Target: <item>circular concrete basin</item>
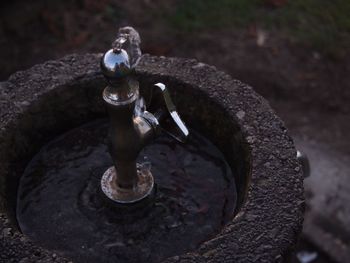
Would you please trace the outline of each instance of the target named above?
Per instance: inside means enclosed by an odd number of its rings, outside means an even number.
[[[146,98],[148,88],[155,83],[164,82],[169,88],[180,113],[188,124],[211,140],[224,155],[234,174],[238,197],[235,213],[226,225],[212,238],[202,243],[194,250],[166,259],[165,262],[280,262],[295,244],[302,225],[304,201],[303,192],[303,177],[292,140],[283,123],[274,113],[265,99],[255,93],[252,88],[209,66],[194,60],[158,57],[144,55],[137,69],[137,76],[140,82],[141,91]],[[0,97],[0,166],[0,227],[3,237],[0,241],[1,254],[0,259],[6,262],[10,260],[30,262],[65,262],[70,260],[61,257],[59,253],[37,245],[27,237],[21,233],[16,220],[16,201],[18,184],[26,166],[32,157],[51,139],[73,128],[106,115],[101,97],[101,93],[106,84],[99,70],[100,55],[88,54],[84,55],[71,55],[55,61],[51,61],[35,66],[28,70],[15,73],[2,86]]]

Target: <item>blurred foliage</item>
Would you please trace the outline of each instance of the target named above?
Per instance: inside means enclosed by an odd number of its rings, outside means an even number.
[[[258,26],[273,29],[277,29],[286,32],[288,36],[295,40],[311,45],[313,48],[330,53],[338,53],[345,49],[349,48],[350,38],[350,0],[246,0],[184,0],[179,3],[174,11],[168,18],[170,22],[174,27],[186,32],[191,32],[205,28],[234,27],[240,27],[255,24]]]
[[[259,0],[213,0],[186,0],[179,3],[174,13],[170,17],[171,22],[176,26],[187,31],[192,31],[209,27],[220,27],[233,24],[240,26],[252,21],[254,18],[254,12]]]

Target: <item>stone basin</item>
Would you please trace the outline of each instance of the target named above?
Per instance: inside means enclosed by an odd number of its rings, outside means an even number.
[[[147,88],[157,82],[164,82],[169,88],[180,113],[189,125],[199,131],[213,142],[224,155],[234,173],[238,197],[235,214],[216,236],[198,246],[195,250],[166,259],[164,262],[282,262],[285,255],[289,253],[296,242],[302,226],[304,205],[303,188],[303,177],[300,165],[296,158],[296,151],[292,140],[282,121],[276,116],[266,100],[254,92],[252,88],[205,64],[192,60],[174,58],[156,57],[144,55],[137,69],[137,76],[140,82],[141,92],[147,97]],[[0,261],[7,262],[11,260],[29,262],[69,262],[57,253],[38,246],[20,232],[16,219],[16,199],[19,180],[31,158],[50,140],[75,127],[107,115],[101,97],[101,93],[106,84],[99,70],[99,60],[102,55],[94,54],[70,55],[58,60],[37,65],[28,70],[18,72],[11,76],[8,81],[1,84],[0,103],[0,119],[0,228],[2,235],[0,241]]]

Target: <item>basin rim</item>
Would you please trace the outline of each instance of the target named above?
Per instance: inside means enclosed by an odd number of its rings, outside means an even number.
[[[298,162],[296,158],[296,151],[292,140],[283,122],[278,118],[265,99],[259,95],[249,86],[210,66],[192,59],[158,57],[144,55],[136,70],[138,74],[157,76],[164,78],[175,79],[198,90],[223,106],[230,117],[238,124],[251,155],[250,183],[248,189],[246,199],[239,212],[216,236],[200,245],[197,250],[165,260],[164,262],[278,262],[296,241],[302,227],[304,206],[303,183],[303,176]],[[1,83],[0,100],[0,160],[5,160],[3,147],[7,147],[5,138],[7,132],[14,129],[16,121],[19,120],[28,107],[46,93],[66,85],[70,86],[98,78],[102,78],[99,68],[99,60],[102,54],[87,54],[81,55],[73,54],[60,59],[38,64],[27,70],[17,72],[11,76],[7,82]],[[0,239],[0,246],[5,248],[11,245],[11,252],[4,251],[4,256],[14,253],[23,254],[22,250],[40,251],[40,259],[44,262],[65,262],[65,260],[49,251],[36,246],[11,226],[6,214],[0,212],[0,234],[8,228],[11,233]],[[27,262],[37,262],[38,258],[33,256],[33,261]]]

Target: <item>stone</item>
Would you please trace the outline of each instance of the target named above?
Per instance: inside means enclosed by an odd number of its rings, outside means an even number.
[[[213,128],[219,134],[231,128],[231,136],[218,138],[217,144],[226,149],[231,144],[227,143],[229,139],[242,140],[240,151],[246,152],[248,158],[245,164],[251,166],[244,179],[237,178],[243,198],[239,202],[239,213],[223,229],[221,233],[185,254],[170,258],[163,262],[273,262],[289,252],[292,245],[296,242],[302,226],[304,206],[303,185],[303,176],[296,158],[294,145],[282,121],[275,115],[268,102],[247,85],[210,66],[203,66],[196,61],[176,58],[161,58],[144,55],[135,71],[141,83],[164,81],[172,92],[178,94],[190,89],[193,95],[188,98],[194,105],[183,110],[183,115],[198,114],[198,106],[204,113],[207,105],[199,105],[198,100],[204,96],[209,98],[212,103],[225,110],[225,115],[218,115],[214,121],[219,125]],[[5,182],[11,177],[20,176],[22,172],[9,168],[15,159],[25,155],[32,156],[49,137],[58,136],[63,130],[75,127],[89,120],[94,116],[105,114],[103,106],[97,99],[106,84],[100,72],[99,65],[100,54],[74,54],[55,61],[46,62],[12,75],[7,82],[0,85],[7,90],[0,94],[0,114],[0,233],[8,233],[8,228],[12,228],[12,235],[7,235],[0,239],[1,261],[6,262],[26,260],[24,262],[70,262],[55,251],[57,257],[53,258],[53,252],[34,244],[31,240],[25,239],[16,226],[12,212],[6,208],[11,206]],[[225,118],[234,121],[236,126],[228,127],[220,120]],[[231,158],[244,158],[235,152],[226,152],[225,156]],[[271,154],[274,158],[269,158],[269,167],[263,165]],[[66,99],[60,106],[60,95]],[[265,184],[259,184],[263,176]],[[36,120],[46,119],[44,123]],[[69,104],[72,99],[75,104]],[[275,229],[279,229],[277,236]]]

